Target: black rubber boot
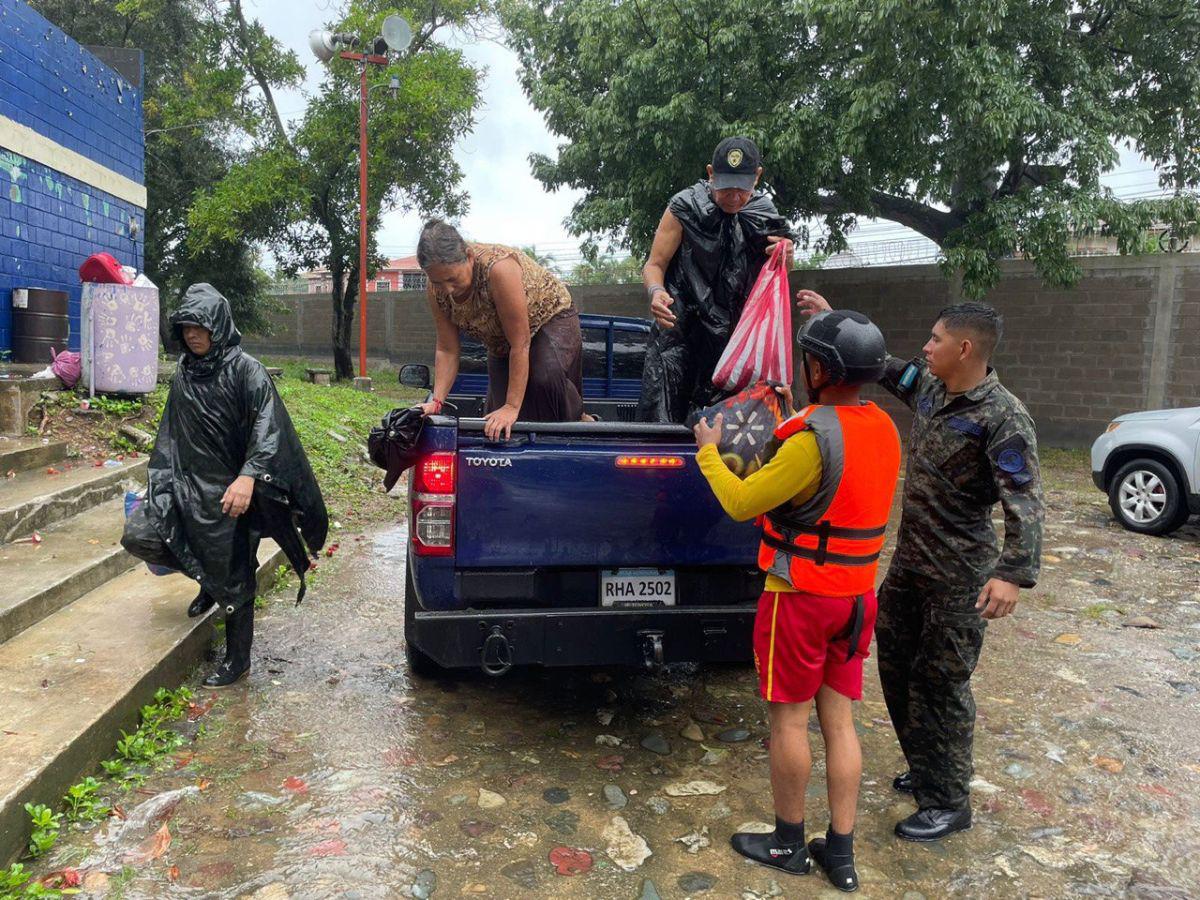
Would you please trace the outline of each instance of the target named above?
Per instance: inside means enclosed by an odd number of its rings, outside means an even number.
[[[253,635],[253,601],[248,601],[241,608],[226,616],[226,637],[227,649],[225,658],[214,673],[203,681],[205,687],[218,689],[227,687],[239,681],[249,673]]]
[[[853,856],[853,833],[844,835],[835,833],[830,826],[825,838],[814,838],[807,846],[813,860],[823,870],[834,887],[844,892],[856,892],[859,884]]]
[[[921,809],[896,825],[895,832],[900,838],[915,842],[930,842],[940,840],[954,833],[969,829],[972,823],[972,810],[968,807],[961,809],[931,808]]]
[[[804,842],[803,825],[782,825],[777,822],[777,830],[771,833],[734,833],[731,838],[731,845],[737,853],[757,863],[774,868],[793,875],[807,875],[812,867]],[[785,831],[782,838],[789,838],[787,842],[781,839],[781,829]],[[789,839],[798,838],[794,842]]]
[[[912,794],[914,791],[913,780],[911,772],[904,772],[894,778],[892,785],[896,791]]]
[[[202,589],[189,606],[187,612],[188,618],[195,618],[200,616],[206,612],[214,606],[216,601]]]

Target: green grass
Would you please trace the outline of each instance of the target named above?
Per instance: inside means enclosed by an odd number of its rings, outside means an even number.
[[[424,393],[401,387],[397,382],[395,372],[372,371],[376,390],[370,393],[355,390],[351,383],[337,383],[327,386],[310,384],[305,380],[305,368],[324,364],[295,359],[264,360],[264,364],[281,368],[284,374],[275,384],[287,408],[321,487],[332,516],[343,515],[348,509],[371,514],[372,499],[383,498],[378,489],[384,473],[362,459],[362,451],[370,431],[392,408],[422,399]],[[344,444],[330,433],[346,438]]]

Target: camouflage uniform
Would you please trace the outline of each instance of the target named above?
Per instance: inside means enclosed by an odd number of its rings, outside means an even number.
[[[889,358],[882,385],[913,409],[915,415],[909,445],[902,514],[897,546],[880,592],[876,629],[879,671],[886,703],[913,777],[914,791],[919,807],[962,808],[968,805],[975,707],[969,681],[980,655],[986,622],[975,607],[981,587],[993,576],[1026,588],[1034,586],[1039,572],[1044,514],[1034,424],[1021,402],[1002,386],[993,370],[972,390],[948,400],[944,383],[926,371],[924,363]],[[997,500],[1003,505],[1005,524],[1003,551],[999,552],[990,514]]]

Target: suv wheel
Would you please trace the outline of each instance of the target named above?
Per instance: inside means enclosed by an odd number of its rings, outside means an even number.
[[[1142,534],[1161,535],[1174,531],[1186,522],[1189,516],[1186,501],[1175,475],[1164,465],[1154,460],[1140,459],[1129,462],[1120,469],[1110,483],[1108,492],[1111,510],[1116,518],[1126,529]]]

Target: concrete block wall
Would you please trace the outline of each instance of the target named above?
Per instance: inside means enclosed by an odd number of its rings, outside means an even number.
[[[11,295],[13,288],[34,287],[68,291],[71,326],[70,349],[78,349],[80,301],[79,265],[92,253],[109,252],[124,264],[142,267],[142,245],[128,236],[131,221],[143,227],[145,204],[142,99],[140,91],[20,0],[0,0],[0,350],[11,348]]]
[[[1024,401],[1037,423],[1043,444],[1061,446],[1087,446],[1116,415],[1151,408],[1200,406],[1200,253],[1141,257],[1101,257],[1080,259],[1085,276],[1072,290],[1048,287],[1028,262],[1005,262],[1001,282],[986,299],[1005,315],[1005,334],[994,362],[1003,382]],[[956,286],[932,265],[795,272],[792,276],[792,288],[810,287],[824,294],[835,307],[860,309],[880,325],[895,356],[918,356],[939,311],[956,300]],[[371,294],[370,353],[395,363],[432,362],[435,338],[432,321],[422,292]],[[270,340],[248,338],[249,346],[261,353],[298,353],[330,357],[331,306],[327,296],[297,295],[283,298],[290,311],[279,319],[280,331]],[[571,291],[582,312],[645,317],[648,308],[640,285],[574,286]],[[895,416],[903,432],[911,421],[908,410],[879,389],[870,394]],[[304,338],[296,340],[297,322]]]

